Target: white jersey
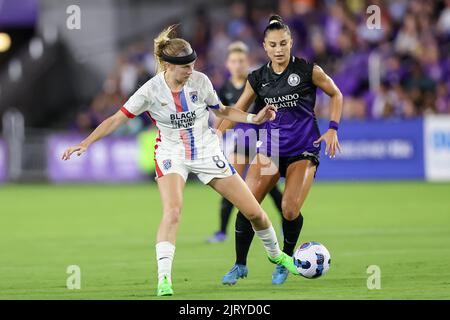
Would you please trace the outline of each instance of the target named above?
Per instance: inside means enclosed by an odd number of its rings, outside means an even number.
[[[181,92],[172,92],[164,79],[164,72],[159,73],[148,81],[131,96],[121,109],[130,119],[144,112],[148,112],[160,131],[155,148],[155,158],[164,157],[174,159],[196,160],[210,156],[213,151],[220,150],[219,138],[208,125],[209,112],[208,108],[219,109],[219,100],[208,77],[201,72],[193,71]]]

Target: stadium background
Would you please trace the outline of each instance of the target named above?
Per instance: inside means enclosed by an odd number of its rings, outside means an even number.
[[[83,138],[104,119],[116,111],[127,98],[155,72],[152,51],[152,40],[167,24],[180,23],[179,35],[190,41],[199,56],[195,69],[207,73],[217,90],[227,75],[224,65],[227,44],[242,39],[250,48],[251,67],[256,68],[266,61],[260,38],[271,13],[279,13],[290,26],[294,40],[294,54],[318,63],[335,81],[344,95],[344,107],[339,136],[344,153],[331,161],[323,155],[315,184],[304,208],[305,225],[299,241],[315,240],[324,243],[330,250],[333,262],[330,273],[316,281],[290,278],[281,289],[270,284],[271,269],[260,250],[253,249],[249,258],[250,277],[231,288],[222,287],[219,280],[233,263],[233,235],[223,244],[206,244],[205,240],[218,226],[219,196],[193,179],[188,182],[174,265],[175,299],[450,299],[450,182],[450,1],[337,1],[327,0],[233,1],[113,1],[4,0],[0,4],[0,266],[0,299],[154,298],[155,286],[154,240],[161,210],[153,170],[152,147],[155,135],[150,119],[143,116],[131,121],[108,138],[93,145],[88,154],[69,162],[60,161],[62,150]],[[66,267],[79,264],[82,274],[81,290],[68,290]],[[326,95],[318,91],[316,110],[322,130],[327,126],[328,102]],[[378,290],[369,290],[367,267],[380,266],[382,287]],[[380,7],[381,29],[369,29],[367,9],[371,4]],[[276,224],[278,218],[271,201],[262,203]],[[81,29],[70,29],[79,7]],[[227,229],[233,234],[233,221]]]

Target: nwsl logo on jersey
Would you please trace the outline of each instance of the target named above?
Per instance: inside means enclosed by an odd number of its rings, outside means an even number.
[[[195,103],[198,101],[198,92],[196,91],[192,91],[194,92],[190,92],[189,95],[192,102]]]
[[[288,83],[289,85],[295,87],[293,86],[297,86],[300,82],[300,76],[294,73],[292,73],[288,78]]]
[[[165,169],[165,170],[169,170],[171,167],[171,160],[169,159],[165,159],[167,160],[163,160],[163,165]]]

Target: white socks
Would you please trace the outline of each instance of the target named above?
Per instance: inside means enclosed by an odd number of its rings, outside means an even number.
[[[156,256],[158,268],[158,285],[164,278],[166,275],[171,284],[171,276],[172,264],[174,256],[175,251],[175,247],[171,242],[163,241],[165,242],[160,242],[156,244]]]
[[[255,234],[262,240],[264,247],[266,251],[271,258],[275,258],[281,254],[280,246],[279,248],[278,242],[275,231],[272,225],[268,228],[263,230],[256,231],[255,229]]]
[[[156,244],[156,255],[158,270],[158,285],[163,280],[166,275],[171,284],[171,277],[172,265],[174,257],[175,251],[175,246],[171,243],[167,241],[163,241]],[[276,235],[274,228],[271,225],[269,228],[262,230],[256,231],[255,229],[255,234],[260,238],[267,253],[271,258],[275,258],[281,254],[281,252]]]

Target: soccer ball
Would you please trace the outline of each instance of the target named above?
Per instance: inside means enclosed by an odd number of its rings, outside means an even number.
[[[320,277],[328,271],[330,267],[331,259],[330,254],[326,247],[321,244],[317,242],[307,242],[298,247],[293,256],[294,262],[301,276],[311,279]]]

